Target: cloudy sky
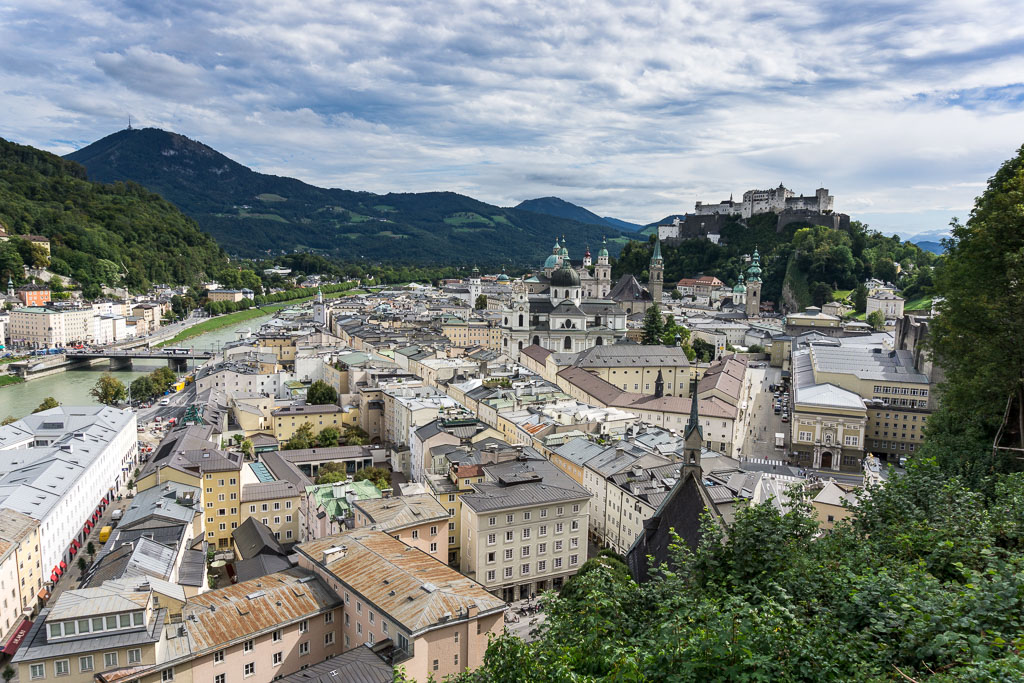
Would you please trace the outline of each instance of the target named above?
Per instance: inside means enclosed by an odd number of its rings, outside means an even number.
[[[782,183],[806,195],[822,184],[836,196],[836,208],[886,231],[942,230],[952,215],[964,217],[990,174],[1024,142],[1024,2],[1017,0],[894,2],[878,0],[604,2],[600,0],[507,2],[469,0],[388,2],[281,0],[158,2],[147,0],[7,0],[0,5],[0,136],[65,154],[125,126],[126,121],[183,132],[260,171],[297,177],[315,184],[379,192],[451,190],[504,206],[552,194],[607,215],[644,223],[743,191]]]

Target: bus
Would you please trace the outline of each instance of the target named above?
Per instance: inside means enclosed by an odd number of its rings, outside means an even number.
[[[166,348],[165,351],[174,355],[186,355],[190,354],[191,350],[187,348]]]

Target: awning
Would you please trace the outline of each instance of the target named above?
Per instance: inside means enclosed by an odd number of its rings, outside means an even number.
[[[66,562],[62,560],[62,561],[59,562],[59,567],[63,570],[67,568],[67,566]]]
[[[50,580],[51,582],[55,583],[57,582],[59,577],[58,576],[55,570],[51,575]]]
[[[69,551],[72,556],[74,556],[77,552],[77,548],[73,545],[72,544]]]
[[[46,601],[50,596],[50,592],[44,587],[38,592],[37,597],[40,600]]]
[[[91,527],[91,523],[87,522],[83,528],[83,533],[88,534],[88,531],[89,533]]]
[[[72,542],[72,544],[75,548],[79,548],[81,547],[81,543],[76,539],[75,538]]]
[[[23,620],[17,627],[2,649],[3,654],[14,655],[24,640],[33,622],[29,620]]]
[[[108,504],[108,500],[107,497],[103,497],[102,499],[102,503],[103,505],[107,505]]]

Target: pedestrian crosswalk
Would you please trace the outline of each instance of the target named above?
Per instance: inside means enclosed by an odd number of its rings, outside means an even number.
[[[787,465],[787,463],[781,460],[761,458],[743,458],[744,462],[755,464],[783,466]]]

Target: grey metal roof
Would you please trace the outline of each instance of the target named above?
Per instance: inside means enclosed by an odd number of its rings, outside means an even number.
[[[280,683],[390,683],[394,676],[393,667],[382,661],[369,647],[356,647],[340,655],[312,665],[295,673],[280,679]]]
[[[40,613],[18,651],[12,659],[12,663],[95,652],[105,650],[111,650],[158,642],[166,619],[166,609],[154,610],[151,622],[144,628],[122,631],[108,635],[90,636],[49,642],[45,622],[52,609],[45,607]]]
[[[297,496],[299,492],[296,486],[288,481],[275,481],[271,482],[265,482],[243,485],[241,495],[241,502],[249,502]]]
[[[245,560],[260,554],[267,553],[283,556],[286,554],[283,548],[269,528],[254,517],[248,517],[239,527],[233,530],[231,534],[239,554]]]
[[[532,460],[511,461],[485,466],[486,482],[471,485],[475,493],[465,493],[461,498],[462,502],[478,513],[565,501],[583,500],[592,496],[584,488],[546,459]]]

